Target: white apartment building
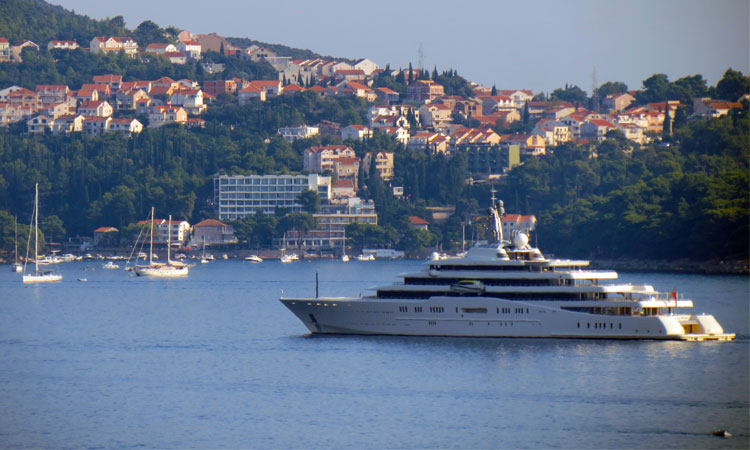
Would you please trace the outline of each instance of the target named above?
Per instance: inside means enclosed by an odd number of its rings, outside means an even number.
[[[258,213],[273,214],[276,208],[286,208],[293,212],[301,212],[303,209],[297,198],[300,193],[307,189],[318,193],[322,201],[328,201],[331,197],[331,177],[326,177],[315,174],[306,175],[241,175],[231,176],[223,175],[214,179],[214,201],[219,213],[219,220],[225,220],[229,221],[241,219]]]

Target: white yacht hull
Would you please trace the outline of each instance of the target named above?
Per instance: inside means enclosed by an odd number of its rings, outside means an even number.
[[[727,335],[712,316],[701,315],[619,316],[597,315],[563,310],[559,308],[527,302],[513,301],[487,297],[433,297],[429,299],[317,298],[281,299],[282,303],[300,319],[312,334],[345,334],[480,337],[575,338],[706,340],[731,340],[735,335]]]

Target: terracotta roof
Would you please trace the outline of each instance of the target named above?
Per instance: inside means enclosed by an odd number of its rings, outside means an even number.
[[[412,225],[427,225],[430,223],[419,217],[415,216],[409,216],[409,219]]]
[[[207,219],[202,221],[195,225],[194,224],[194,228],[201,227],[224,227],[227,225],[215,219]]]
[[[100,227],[95,230],[94,229],[94,233],[116,232],[119,231],[117,228],[113,227],[108,227],[102,226],[104,227]]]

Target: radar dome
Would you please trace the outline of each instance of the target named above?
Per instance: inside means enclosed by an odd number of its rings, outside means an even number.
[[[513,237],[512,242],[514,247],[518,248],[522,248],[526,247],[529,241],[529,239],[527,235],[523,233],[519,233]]]

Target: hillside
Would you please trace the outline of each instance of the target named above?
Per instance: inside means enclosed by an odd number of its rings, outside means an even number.
[[[60,6],[50,4],[42,0],[3,0],[0,4],[0,34],[11,42],[27,39],[42,44],[54,39],[61,40],[76,40],[80,43],[88,43],[95,35],[120,35],[125,33],[124,19],[120,16],[110,19],[96,20],[84,15],[79,15]]]
[[[122,16],[98,20],[74,12],[57,5],[50,4],[43,0],[2,0],[0,4],[0,36],[7,38],[12,43],[27,39],[42,45],[51,40],[75,40],[85,47],[94,36],[108,35],[109,36],[132,35],[139,24],[130,24],[133,28],[127,29]],[[324,57],[310,50],[294,48],[279,44],[268,43],[243,37],[232,37],[227,39],[233,44],[243,48],[254,44],[273,50],[280,56],[288,56],[294,59],[335,58],[328,56]],[[180,24],[174,24],[178,29]]]

